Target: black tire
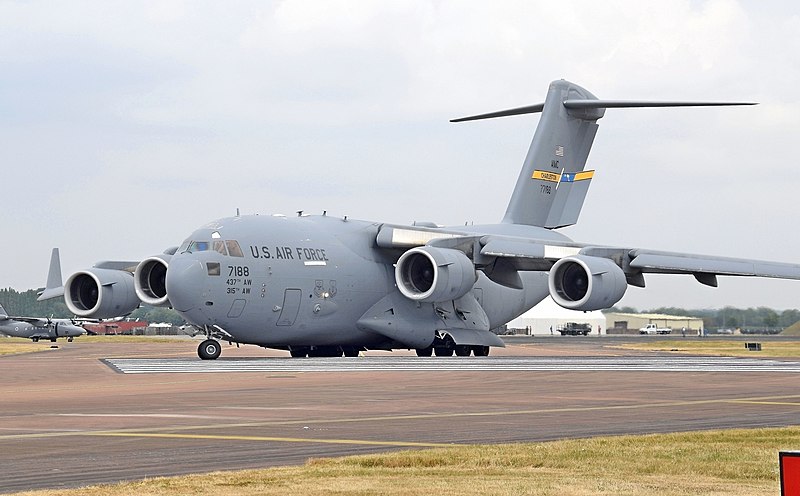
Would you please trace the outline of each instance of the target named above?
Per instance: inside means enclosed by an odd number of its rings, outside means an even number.
[[[464,357],[465,356],[469,356],[472,351],[471,347],[467,345],[456,345],[454,350],[456,356]]]
[[[343,347],[343,352],[345,357],[356,357],[359,355],[360,349],[356,347]]]
[[[290,353],[291,357],[296,358],[304,358],[308,356],[308,349],[304,347],[300,348],[296,348],[290,349]]]
[[[198,350],[198,356],[203,360],[215,360],[220,356],[221,352],[221,347],[218,341],[211,339],[206,339],[199,345]]]
[[[490,347],[488,346],[473,346],[472,349],[474,355],[477,356],[487,356],[489,355]]]
[[[419,357],[429,357],[432,355],[433,351],[433,347],[428,347],[426,348],[416,349],[416,355]]]
[[[343,353],[341,348],[337,346],[320,346],[308,351],[308,357],[342,357]]]
[[[434,350],[434,354],[437,356],[452,356],[454,352],[453,348],[447,347],[435,347]]]

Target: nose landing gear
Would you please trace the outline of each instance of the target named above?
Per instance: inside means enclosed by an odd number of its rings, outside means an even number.
[[[203,360],[213,360],[217,359],[220,355],[221,351],[221,347],[219,342],[213,339],[206,339],[199,345],[198,350],[198,356]]]

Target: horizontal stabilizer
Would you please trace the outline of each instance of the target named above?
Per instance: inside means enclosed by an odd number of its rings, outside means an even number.
[[[586,169],[588,157],[598,126],[597,121],[604,116],[606,109],[620,108],[675,107],[707,107],[756,105],[752,102],[608,100],[599,99],[589,91],[573,83],[562,79],[551,83],[544,103],[480,114],[454,119],[450,122],[460,122],[533,113],[542,113],[503,220],[503,224],[517,224],[556,229],[575,224],[579,218],[594,172]]]
[[[562,103],[566,109],[586,109],[609,108],[650,108],[673,107],[694,107],[717,106],[736,106],[757,105],[757,102],[701,102],[679,101],[644,101],[608,100],[566,100]]]
[[[545,103],[538,104],[522,107],[477,115],[453,119],[449,122],[460,122],[485,119],[508,116],[542,112]]]
[[[757,105],[757,102],[703,102],[681,101],[647,101],[625,100],[568,99],[562,102],[564,108],[573,110],[588,109],[631,108],[653,108],[676,107],[703,107],[726,106],[740,106]],[[470,116],[449,120],[453,123],[493,118],[542,112],[544,108],[544,103]]]

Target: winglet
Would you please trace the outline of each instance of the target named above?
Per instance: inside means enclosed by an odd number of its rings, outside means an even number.
[[[59,249],[57,248],[53,248],[51,258],[46,287],[42,292],[38,293],[37,301],[41,301],[58,297],[63,296],[64,292],[60,260]]]

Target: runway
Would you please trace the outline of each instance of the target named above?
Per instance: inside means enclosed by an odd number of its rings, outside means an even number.
[[[69,342],[57,350],[0,358],[0,492],[42,488],[57,488],[175,474],[304,463],[309,458],[478,443],[521,442],[635,433],[666,432],[717,428],[797,425],[800,412],[800,393],[796,387],[800,365],[797,361],[687,357],[637,353],[608,349],[603,342],[552,339],[544,343],[511,346],[487,358],[425,357],[389,354],[342,359],[291,359],[253,347],[226,348],[220,361],[204,362],[195,357],[196,342],[134,345]]]
[[[255,372],[298,373],[327,372],[343,373],[350,372],[416,372],[420,371],[455,372],[532,372],[541,371],[584,372],[588,371],[643,372],[769,372],[800,373],[800,362],[740,358],[663,356],[659,357],[562,357],[558,358],[540,357],[409,357],[373,357],[351,358],[313,358],[299,359],[283,358],[221,359],[203,362],[196,359],[108,359],[103,361],[116,371],[127,374],[178,373],[222,373]]]

